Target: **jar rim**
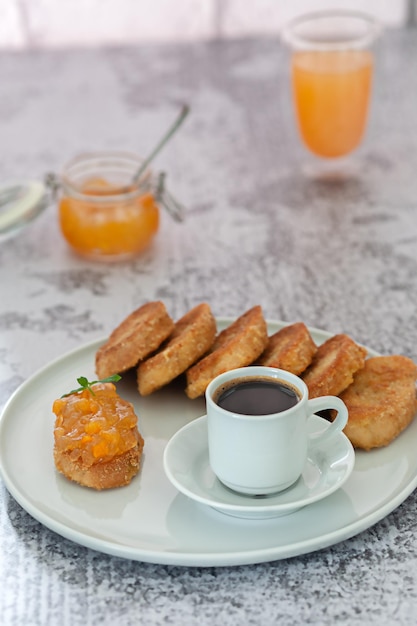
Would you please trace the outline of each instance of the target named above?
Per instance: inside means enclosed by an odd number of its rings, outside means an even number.
[[[111,203],[133,199],[150,191],[152,179],[152,173],[149,168],[145,169],[138,182],[133,180],[134,175],[145,160],[141,157],[132,152],[124,151],[103,151],[91,151],[79,153],[67,162],[62,169],[60,180],[64,193],[68,193],[75,199],[92,203]],[[74,178],[86,173],[89,169],[98,171],[103,168],[117,166],[125,169],[130,181],[116,189],[117,193],[112,192],[108,194],[83,193]]]
[[[382,28],[377,19],[368,14],[359,11],[330,9],[303,14],[293,19],[282,29],[282,40],[293,49],[325,51],[333,50],[362,49],[371,45],[380,34]]]

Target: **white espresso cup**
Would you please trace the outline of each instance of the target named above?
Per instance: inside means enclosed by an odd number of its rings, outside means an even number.
[[[216,377],[207,387],[206,394],[209,460],[211,468],[221,482],[234,491],[245,494],[256,495],[276,493],[289,487],[300,478],[307,460],[309,447],[325,442],[344,429],[348,418],[347,408],[340,398],[333,396],[325,396],[308,400],[308,387],[301,378],[283,370],[261,366],[250,366],[229,371]],[[310,433],[309,419],[316,412],[335,408],[337,412],[336,419],[320,432]]]

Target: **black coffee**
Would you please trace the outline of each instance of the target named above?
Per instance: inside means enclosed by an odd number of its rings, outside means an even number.
[[[270,378],[258,377],[247,377],[227,383],[218,389],[213,399],[223,409],[233,412],[246,415],[265,415],[272,414],[284,411],[294,406],[300,399],[300,397],[295,389],[282,381]]]

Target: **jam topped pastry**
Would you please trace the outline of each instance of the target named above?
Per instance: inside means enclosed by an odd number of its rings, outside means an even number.
[[[137,417],[131,404],[120,397],[117,393],[115,385],[111,382],[100,382],[82,386],[81,390],[77,390],[53,402],[53,411],[56,416],[54,432],[54,458],[56,469],[68,478],[82,485],[99,490],[127,485],[139,471],[144,441],[137,428]],[[82,378],[78,381],[87,380]]]

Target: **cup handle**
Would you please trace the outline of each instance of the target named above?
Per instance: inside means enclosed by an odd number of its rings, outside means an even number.
[[[336,434],[342,431],[348,420],[348,411],[346,406],[342,400],[335,396],[324,396],[322,397],[314,398],[308,401],[308,405],[309,417],[320,411],[332,409],[337,410],[337,416],[329,425],[326,429],[320,432],[311,434],[309,436],[311,444],[312,443],[325,441],[331,438]]]

